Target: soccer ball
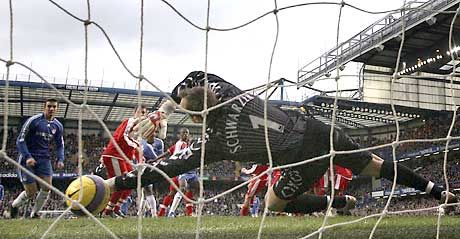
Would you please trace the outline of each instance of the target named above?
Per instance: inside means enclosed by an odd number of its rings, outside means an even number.
[[[99,214],[106,206],[109,200],[110,196],[110,190],[108,186],[100,176],[94,175],[86,175],[82,177],[80,182],[80,177],[71,182],[64,194],[73,200],[77,201],[85,207],[88,211],[94,215]],[[86,215],[80,208],[77,204],[72,205],[72,200],[66,200],[66,205],[70,207],[72,212],[77,215]],[[80,194],[82,194],[80,202]],[[82,182],[82,185],[79,183]]]

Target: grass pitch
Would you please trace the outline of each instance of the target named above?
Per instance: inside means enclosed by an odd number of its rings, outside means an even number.
[[[373,237],[377,239],[394,238],[415,239],[436,238],[436,217],[393,216],[384,218]],[[202,229],[199,238],[214,239],[236,239],[257,238],[258,231],[261,218],[239,217],[216,217],[207,216],[202,218]],[[322,222],[323,218],[309,217],[267,217],[264,226],[262,238],[279,239],[297,238],[305,236],[318,229]],[[163,218],[157,219],[147,218],[143,220],[142,229],[142,238],[163,238],[167,239],[184,238],[195,238],[196,223],[197,219],[193,218],[179,217],[181,218]],[[60,221],[46,238],[111,238],[109,234],[93,221],[87,218],[67,219]],[[40,238],[54,220],[50,219],[28,219],[18,220],[0,220],[0,238]],[[325,231],[322,238],[344,238],[356,239],[361,238],[368,238],[376,219],[368,219],[355,224],[338,227]],[[101,222],[109,228],[120,238],[138,238],[137,225],[137,217],[127,219],[101,219]],[[442,217],[440,238],[460,238],[460,217],[456,216]],[[358,219],[355,217],[335,217],[329,219],[329,224]],[[317,235],[310,238],[318,238]]]

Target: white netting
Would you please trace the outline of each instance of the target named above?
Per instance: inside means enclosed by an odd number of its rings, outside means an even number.
[[[269,89],[273,87],[271,76],[273,63],[276,55],[277,45],[280,32],[280,20],[277,16],[279,12],[294,8],[301,8],[313,5],[336,5],[339,9],[336,36],[336,44],[339,45],[339,40],[342,14],[342,10],[347,7],[362,12],[370,14],[395,13],[400,13],[402,21],[401,30],[402,34],[397,61],[391,80],[392,84],[400,78],[399,69],[399,60],[404,44],[405,20],[404,16],[407,11],[431,11],[426,9],[410,8],[402,7],[398,9],[383,11],[368,11],[344,2],[325,2],[303,3],[279,8],[276,0],[273,3],[273,9],[246,23],[233,27],[224,28],[212,27],[210,16],[212,9],[211,1],[207,1],[206,23],[204,27],[196,24],[175,8],[173,4],[163,0],[162,2],[198,31],[202,31],[206,33],[204,53],[204,72],[208,71],[209,32],[214,31],[219,32],[236,30],[247,26],[263,18],[275,17],[275,34],[273,38],[273,47],[271,51],[267,71],[267,83],[263,86],[255,88],[265,90],[264,118],[265,122],[264,129],[268,155],[269,173],[274,169],[280,169],[304,164],[329,157],[331,175],[334,175],[333,159],[335,155],[354,153],[391,146],[392,150],[395,169],[397,164],[396,155],[396,148],[403,143],[416,142],[446,142],[446,149],[452,139],[460,139],[460,137],[452,137],[451,133],[456,120],[454,116],[447,136],[439,139],[423,139],[399,140],[400,131],[393,100],[391,105],[396,124],[396,139],[391,143],[368,148],[350,151],[335,151],[332,139],[330,144],[331,149],[328,154],[296,163],[275,167],[273,165],[268,138],[267,115],[267,105],[269,94]],[[84,57],[84,83],[85,87],[83,104],[76,104],[67,98],[36,70],[24,63],[14,60],[14,5],[12,0],[9,0],[9,57],[0,56],[0,61],[6,64],[6,77],[4,105],[4,131],[0,156],[21,169],[41,183],[45,183],[42,179],[30,173],[13,159],[6,154],[8,123],[8,114],[10,69],[13,65],[26,69],[56,91],[62,101],[80,109],[80,115],[78,125],[78,161],[79,175],[82,175],[82,157],[83,153],[82,136],[82,124],[83,112],[88,111],[101,125],[107,134],[111,136],[109,129],[93,110],[87,105],[88,83],[88,64],[90,57],[88,28],[93,27],[100,31],[124,68],[137,84],[139,105],[141,101],[141,82],[146,82],[170,99],[171,98],[143,74],[143,64],[144,2],[140,1],[139,73],[135,74],[127,65],[112,42],[109,35],[100,24],[92,20],[90,0],[86,1],[86,17],[80,17],[53,1],[48,2],[58,10],[66,14],[77,22],[83,23],[84,29],[85,48]],[[331,225],[327,225],[329,213],[326,213],[321,228],[302,238],[308,238],[318,234],[320,239],[326,229],[358,222],[373,217],[379,218],[368,238],[373,237],[375,231],[383,217],[389,214],[396,214],[405,213],[410,211],[437,210],[447,205],[447,197],[444,204],[437,207],[393,212],[389,212],[388,208],[395,190],[396,175],[395,175],[391,192],[384,209],[381,213],[369,215],[355,220]],[[247,185],[248,181],[210,198],[204,198],[203,178],[199,179],[200,190],[198,199],[191,202],[198,205],[196,231],[196,238],[199,238],[202,227],[202,213],[203,205]],[[206,127],[207,113],[235,100],[241,96],[237,96],[230,100],[209,108],[205,104],[203,112],[192,112],[179,107],[183,111],[187,113],[200,113],[203,117],[202,138],[204,142]],[[332,78],[336,81],[336,95],[333,108],[331,128],[336,125],[337,100],[340,95],[339,82],[342,77],[337,66],[336,76]],[[454,48],[452,39],[454,23],[460,10],[442,13],[454,15],[450,28],[449,41],[449,50]],[[74,201],[88,216],[102,227],[114,238],[119,238],[76,201]],[[70,206],[59,215],[42,236],[43,239],[64,216],[70,210]],[[165,173],[152,166],[141,162],[133,167],[142,170],[146,167],[153,169],[163,175],[170,183],[174,185]],[[443,170],[444,180],[449,191],[449,185],[447,175],[447,150],[444,155]],[[205,161],[204,154],[206,144],[202,144],[200,172],[203,176]],[[138,237],[142,239],[142,214],[139,212],[138,223]],[[258,238],[262,236],[264,223],[268,210],[265,206],[264,216],[261,221]],[[455,96],[452,86],[455,74],[455,64],[452,73],[445,77],[451,81],[451,95]],[[437,238],[439,238],[442,210],[439,210],[437,225]],[[326,211],[330,212],[334,196],[334,190],[332,186],[331,200]],[[64,198],[69,199],[61,192],[50,185],[52,191]],[[117,144],[117,149],[127,161],[131,163],[126,157]],[[139,211],[141,204],[142,197],[138,197]],[[454,109],[453,116],[457,115],[454,99]],[[138,190],[138,195],[142,195],[139,183]],[[186,200],[191,201],[186,196],[182,195]],[[404,77],[410,78],[413,76],[405,75]],[[453,61],[455,54],[451,54]],[[207,87],[207,79],[204,86]]]

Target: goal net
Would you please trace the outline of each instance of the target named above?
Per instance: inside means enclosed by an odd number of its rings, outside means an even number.
[[[297,100],[302,99],[302,94],[298,88],[315,82],[333,85],[335,101],[332,105],[331,129],[337,126],[337,100],[342,96],[341,89],[348,84],[347,78],[357,78],[358,74],[344,76],[340,68],[348,62],[338,60],[347,57],[339,51],[344,24],[356,24],[348,22],[344,10],[378,16],[384,14],[391,14],[400,21],[401,37],[396,63],[386,74],[377,76],[388,80],[388,102],[391,106],[396,132],[394,140],[388,143],[352,151],[336,151],[331,141],[331,151],[320,157],[305,160],[299,163],[274,167],[268,139],[270,133],[266,111],[264,115],[264,132],[266,140],[268,172],[278,169],[283,169],[327,158],[330,162],[330,175],[334,175],[334,156],[341,154],[348,154],[388,147],[392,148],[391,156],[395,166],[399,163],[396,151],[401,144],[442,142],[442,149],[448,149],[452,141],[460,138],[452,134],[456,121],[457,108],[455,100],[451,100],[452,120],[446,136],[441,138],[400,140],[401,131],[395,104],[404,101],[399,98],[395,101],[394,87],[403,88],[402,83],[422,78],[409,70],[434,61],[422,58],[419,66],[402,66],[400,59],[406,46],[405,38],[406,22],[405,13],[412,12],[439,11],[402,3],[394,9],[380,10],[368,10],[350,2],[302,2],[295,4],[281,6],[277,0],[273,1],[267,10],[251,13],[252,17],[244,22],[234,22],[229,26],[220,26],[221,19],[213,11],[215,2],[207,1],[198,20],[194,18],[195,7],[188,9],[177,3],[162,0],[155,4],[155,15],[175,14],[175,21],[172,25],[182,22],[188,27],[183,30],[200,36],[202,48],[196,51],[180,45],[182,51],[192,51],[196,58],[187,60],[176,59],[163,62],[171,72],[180,64],[190,65],[190,69],[198,67],[206,72],[210,69],[234,68],[230,62],[221,60],[231,51],[238,51],[236,45],[245,43],[241,30],[256,31],[260,27],[267,36],[263,42],[252,43],[254,48],[259,44],[264,45],[264,51],[254,51],[264,57],[262,61],[256,61],[242,69],[233,69],[235,78],[242,78],[242,88],[249,88],[264,100],[266,110],[272,91],[275,87],[273,74],[284,67],[284,63],[277,60],[284,50],[291,51],[293,49],[279,49],[279,43],[283,38],[283,31],[293,31],[283,21],[293,12],[314,11],[317,6],[328,7],[327,18],[335,19],[335,23],[327,27],[334,33],[334,41],[328,43],[337,45],[337,52],[332,52],[336,60],[334,70],[325,76],[297,84],[286,84],[282,86]],[[39,182],[47,183],[20,165],[9,153],[8,122],[11,107],[9,86],[14,68],[28,72],[47,86],[54,89],[60,101],[79,109],[78,131],[76,138],[78,161],[78,175],[84,174],[82,169],[84,150],[82,129],[83,120],[89,117],[98,121],[108,135],[112,135],[104,120],[89,106],[88,98],[91,74],[97,68],[96,55],[100,53],[96,48],[103,48],[114,55],[129,84],[137,88],[139,105],[144,102],[141,91],[148,87],[163,94],[165,99],[171,99],[166,89],[170,89],[175,83],[165,80],[159,81],[157,77],[163,77],[169,80],[167,74],[156,75],[156,69],[148,69],[147,58],[151,61],[162,62],[162,55],[146,56],[144,50],[147,44],[159,44],[162,48],[178,42],[160,43],[145,37],[151,24],[152,18],[145,5],[143,0],[136,2],[138,24],[131,28],[137,28],[138,32],[126,32],[136,35],[137,41],[128,49],[117,49],[117,39],[124,37],[111,34],[109,23],[101,21],[98,14],[104,14],[97,6],[97,2],[87,1],[78,8],[73,4],[48,0],[49,7],[66,16],[69,24],[81,24],[80,36],[83,47],[78,61],[82,70],[84,80],[80,84],[84,86],[82,102],[77,104],[56,88],[52,81],[41,73],[41,68],[33,66],[28,59],[17,59],[16,52],[22,52],[23,41],[16,33],[16,22],[22,19],[21,9],[15,9],[16,1],[10,0],[0,6],[9,8],[1,19],[9,23],[2,39],[7,39],[8,45],[3,45],[6,50],[1,51],[0,60],[5,66],[5,83],[3,95],[3,135],[0,156],[1,160],[18,167]],[[437,210],[438,215],[437,228],[438,238],[444,209],[447,205],[447,201],[437,206],[411,210],[395,211],[389,210],[395,192],[397,175],[395,175],[385,206],[381,212],[368,215],[342,223],[330,224],[329,218],[335,189],[331,188],[331,199],[321,227],[302,238],[308,238],[322,234],[325,230],[349,224],[358,223],[370,218],[378,218],[368,238],[372,238],[382,219],[388,215],[418,211]],[[196,235],[198,239],[202,230],[202,212],[204,205],[224,196],[249,184],[254,178],[228,190],[211,197],[205,198],[203,178],[200,178],[200,191],[197,200],[186,199],[197,206]],[[453,62],[457,61],[458,51],[454,35],[454,26],[460,7],[454,11],[442,11],[438,13],[453,15],[448,36],[449,52],[442,57],[451,57]],[[218,42],[225,39],[229,32],[237,32],[234,36],[237,43],[222,51],[221,57],[211,53],[217,47],[226,48]],[[204,112],[191,112],[177,106],[182,112],[202,114],[204,122],[201,129],[202,139],[205,140],[207,112],[215,110],[230,102],[225,102],[209,109],[205,106]],[[458,75],[454,63],[450,74],[440,77],[447,82],[452,98]],[[57,217],[42,237],[52,231],[58,222],[70,214],[70,207],[62,211],[50,211]],[[449,190],[447,167],[448,150],[443,150],[444,156],[441,170],[447,190]],[[163,175],[170,184],[174,185],[167,175],[151,165],[141,162],[132,166],[139,170],[149,168]],[[119,238],[98,219],[80,205],[85,214],[101,226],[114,238]],[[266,79],[261,86],[247,85],[250,78]],[[269,211],[265,206],[258,237],[262,238],[265,218]],[[142,213],[139,213],[138,228],[138,236],[142,239]],[[58,189],[49,185],[55,194],[65,199],[70,199]],[[207,161],[202,152],[200,171],[202,176]],[[322,39],[322,34],[310,31],[309,37]],[[184,33],[183,45],[198,38],[188,38]],[[66,43],[53,42],[54,51],[59,51],[59,45]],[[234,84],[240,83],[230,77],[222,77]],[[155,25],[167,33],[168,27]],[[261,68],[255,73],[246,73],[257,67]],[[139,184],[136,194],[143,195]],[[308,39],[302,39],[305,45],[310,43]],[[206,151],[206,144],[202,144],[202,151]],[[230,3],[224,3],[225,7],[232,7]],[[238,53],[244,58],[246,51]],[[308,21],[321,21],[316,18]],[[171,34],[182,34],[182,32],[175,32]],[[125,161],[131,162],[126,156]]]

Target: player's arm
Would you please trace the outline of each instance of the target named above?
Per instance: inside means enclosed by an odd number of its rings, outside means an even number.
[[[173,155],[175,151],[175,144],[171,145],[167,150],[167,151],[169,155]]]
[[[129,118],[124,131],[123,133],[118,140],[124,140],[126,143],[128,145],[135,149],[137,149],[138,148],[140,144],[136,141],[134,135],[133,136],[133,131],[138,122],[138,119],[133,118]]]
[[[255,163],[250,169],[244,168],[241,169],[241,172],[245,174],[253,174],[255,171],[257,167],[257,166]]]
[[[54,137],[55,142],[56,146],[57,156],[57,160],[56,167],[60,169],[64,167],[64,147],[63,132],[63,128],[62,124],[59,123],[58,125],[58,129]]]
[[[143,138],[148,138],[148,136],[158,131],[158,138],[163,139],[166,137],[167,125],[167,120],[170,114],[172,114],[175,110],[176,103],[180,103],[181,92],[186,89],[204,85],[206,77],[209,83],[208,87],[215,95],[218,101],[220,101],[224,98],[230,98],[245,93],[237,88],[237,87],[217,76],[212,74],[204,74],[204,72],[196,71],[190,73],[187,77],[174,88],[171,94],[172,99],[174,99],[175,103],[169,100],[162,104],[158,110],[148,115],[147,119],[142,121],[135,129]]]
[[[169,118],[170,115],[175,111],[176,107],[175,103],[174,102],[167,100],[169,101],[167,101],[161,105],[157,111],[159,112],[159,116],[158,131],[158,138],[162,139],[166,139],[167,129],[167,122]]]
[[[161,154],[159,155],[164,154],[164,144],[163,140],[159,139],[158,149],[156,150]],[[159,156],[158,154],[157,158]]]
[[[33,117],[31,117],[26,121],[22,127],[18,137],[16,141],[17,150],[26,160],[27,165],[32,166],[35,164],[35,161],[30,153],[26,142],[26,138],[30,132],[34,130],[35,126],[35,121]]]
[[[161,139],[165,139],[167,131],[167,121],[169,117],[175,110],[176,106],[174,102],[168,100],[161,105],[158,110],[148,114],[147,118],[143,120],[138,124],[134,128],[135,135],[139,135],[143,138],[146,139],[150,137],[158,132],[157,137]]]
[[[190,147],[181,150],[174,155],[169,158],[162,160],[158,160],[152,164],[154,166],[168,175],[169,178],[173,177],[198,167],[200,164],[201,147],[195,147],[191,145]],[[115,187],[116,191],[136,188],[137,184],[137,175],[138,171],[134,171],[120,177],[115,177]],[[146,168],[143,172],[141,179],[141,186],[145,186],[154,183],[158,183],[162,182],[166,180],[162,175],[155,170],[150,168]]]
[[[188,147],[176,152],[172,156],[164,160],[158,161],[153,165],[168,175],[168,177],[173,177],[199,167],[201,159],[201,139],[193,141]],[[115,177],[115,184],[116,190],[132,189],[136,187],[137,183],[137,170],[120,177]],[[141,177],[141,182],[142,186],[148,185],[154,183],[159,183],[166,180],[162,175],[158,173],[153,169],[145,169]],[[206,146],[206,163],[209,163],[221,160],[221,154],[215,145],[208,144]]]

